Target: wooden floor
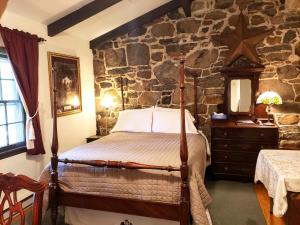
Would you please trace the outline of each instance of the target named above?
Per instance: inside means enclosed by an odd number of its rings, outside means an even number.
[[[270,213],[270,202],[269,197],[267,191],[263,185],[264,184],[259,183],[258,184],[254,184],[254,188],[256,192],[257,197],[261,208],[266,221],[266,224],[269,225],[286,225],[284,221],[285,219],[284,217],[280,218],[276,217],[271,214]]]

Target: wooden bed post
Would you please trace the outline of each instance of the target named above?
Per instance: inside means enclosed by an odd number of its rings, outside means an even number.
[[[198,109],[198,96],[197,81],[197,77],[198,76],[194,75],[194,117],[196,121],[196,127],[198,131],[199,125]]]
[[[124,95],[123,79],[123,78],[124,77],[120,76],[120,81],[121,91],[122,105],[122,110],[125,110]]]
[[[56,93],[56,73],[55,68],[52,68],[52,72],[53,76],[52,80],[53,100],[52,114],[53,118],[53,133],[51,149],[52,154],[51,161],[51,178],[49,186],[49,204],[51,211],[51,223],[52,225],[56,225],[58,209],[58,198],[57,194],[58,188],[58,175],[57,170],[58,162],[58,158],[57,154],[58,150],[58,145],[57,124],[57,115],[56,110],[57,106]]]
[[[180,144],[180,148],[181,168],[180,166],[182,184],[181,185],[181,189],[180,210],[180,225],[188,225],[189,221],[189,208],[190,196],[189,191],[188,176],[189,168],[187,163],[188,159],[188,151],[186,135],[185,122],[185,111],[184,90],[184,61],[183,58],[180,62],[181,66],[180,67],[179,81],[180,81],[180,99],[181,121],[181,129]]]

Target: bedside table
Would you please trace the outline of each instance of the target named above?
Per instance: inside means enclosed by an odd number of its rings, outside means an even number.
[[[88,143],[99,139],[107,135],[94,135],[86,138],[86,143]]]

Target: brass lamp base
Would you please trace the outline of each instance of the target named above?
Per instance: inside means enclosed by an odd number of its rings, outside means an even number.
[[[271,109],[270,111],[271,105],[272,104],[268,104],[267,107],[266,111],[267,109],[267,114],[268,120],[265,124],[264,122],[263,125],[268,126],[274,126],[274,122],[273,124],[270,120],[270,113]]]

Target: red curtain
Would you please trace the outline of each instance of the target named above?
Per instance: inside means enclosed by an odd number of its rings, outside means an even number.
[[[32,122],[35,137],[34,142],[34,146],[32,149],[28,149],[27,153],[32,155],[41,154],[45,153],[44,147],[42,139],[38,109],[38,52],[38,46],[40,38],[35,35],[30,34],[22,31],[14,30],[0,26],[0,32],[6,49],[14,71],[15,77],[27,107],[29,115],[29,117],[33,117]]]

